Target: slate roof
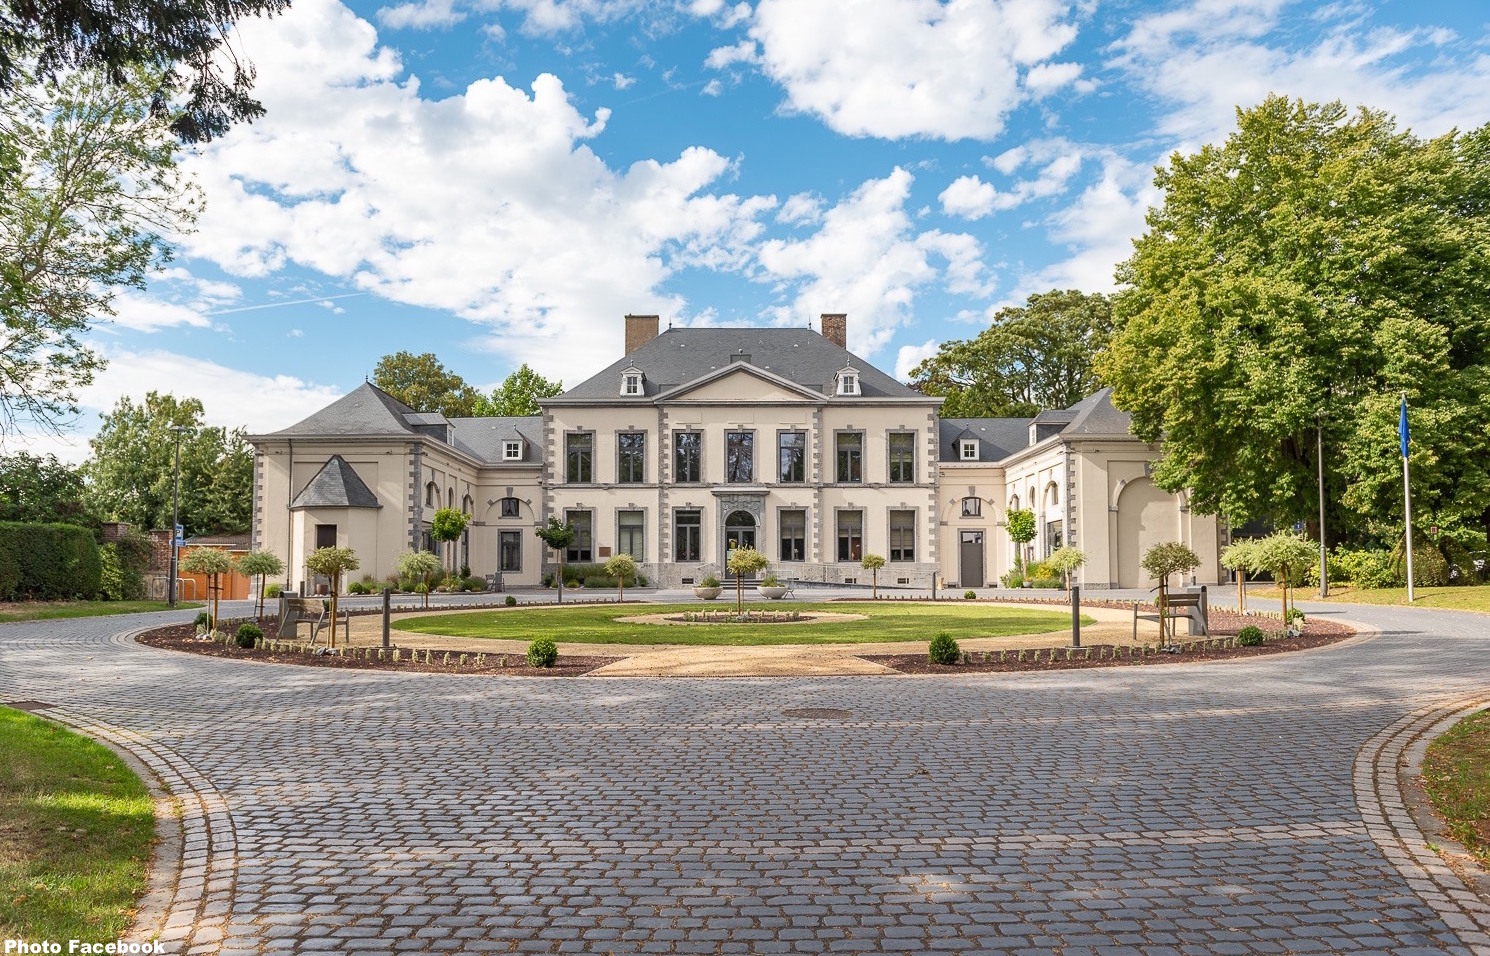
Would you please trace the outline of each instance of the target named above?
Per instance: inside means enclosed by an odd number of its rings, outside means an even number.
[[[365,382],[349,393],[297,423],[272,434],[276,437],[292,437],[316,435],[381,435],[413,433],[405,416],[420,414],[370,383]]]
[[[861,398],[929,399],[812,330],[799,328],[671,328],[560,396],[543,402],[615,401],[620,403],[644,400],[620,396],[622,373],[633,365],[644,373],[644,397],[655,398],[731,363],[731,356],[748,356],[749,364],[830,397],[834,393],[836,372],[850,365],[860,373]],[[855,401],[847,397],[834,400]]]
[[[954,419],[944,418],[939,420],[939,455],[942,462],[962,461],[956,442],[964,438],[978,438],[979,462],[997,462],[1027,447],[1030,418],[966,418]]]
[[[374,494],[341,455],[333,455],[290,504],[290,509],[346,507],[361,508],[377,508],[382,507]]]
[[[1030,446],[1029,429],[1033,423],[1041,440],[1057,434],[1064,438],[1081,437],[1131,437],[1131,416],[1112,405],[1110,388],[1103,388],[1067,409],[1043,410],[1033,418],[1002,418],[940,419],[939,460],[947,463],[961,461],[955,442],[966,437],[980,438],[978,462],[996,463]]]
[[[524,457],[519,461],[530,464],[541,463],[543,429],[542,416],[525,417],[478,417],[449,419],[454,428],[456,445],[476,457],[495,464],[518,464],[504,460],[502,444],[505,440],[524,439]]]
[[[1061,433],[1064,437],[1081,436],[1131,436],[1132,415],[1116,408],[1111,402],[1112,388],[1102,388],[1069,409],[1077,414]]]

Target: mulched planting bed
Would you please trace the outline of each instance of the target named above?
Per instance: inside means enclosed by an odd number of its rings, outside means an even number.
[[[450,652],[450,664],[445,664],[445,651],[433,650],[433,660],[426,664],[424,650],[418,651],[418,662],[410,660],[411,649],[400,650],[401,661],[372,660],[335,653],[320,655],[288,650],[247,649],[218,641],[197,639],[194,624],[184,623],[149,630],[135,637],[137,642],[152,647],[216,657],[257,662],[347,669],[503,676],[564,677],[582,675],[619,659],[615,657],[561,655],[552,667],[544,668],[530,667],[521,653],[485,653],[485,663],[479,665],[477,653],[465,652],[467,664],[459,664],[460,652]],[[264,631],[266,641],[277,641],[277,619],[266,618],[254,622]],[[225,621],[221,623],[233,634],[242,620]]]
[[[966,662],[953,665],[931,664],[925,655],[857,655],[864,660],[887,666],[906,674],[940,674],[1060,670],[1100,667],[1148,666],[1253,657],[1303,650],[1332,644],[1354,636],[1355,630],[1335,621],[1307,620],[1303,635],[1296,637],[1270,636],[1262,646],[1230,647],[1230,641],[1245,624],[1256,624],[1269,631],[1269,619],[1213,611],[1211,615],[1211,638],[1177,638],[1184,648],[1183,653],[1157,653],[1153,644],[1157,626],[1153,622],[1140,622],[1140,641],[1148,640],[1141,654],[1130,645],[1095,644],[1073,649],[1066,647],[1026,650],[1021,653],[1015,650],[989,651],[986,662],[981,651],[966,651]],[[1281,628],[1281,624],[1275,618],[1270,622],[1273,629]],[[1153,625],[1147,632],[1141,625],[1145,623]]]

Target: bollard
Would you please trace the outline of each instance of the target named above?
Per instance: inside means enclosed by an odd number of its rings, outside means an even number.
[[[1072,584],[1070,592],[1072,615],[1072,647],[1080,648],[1080,599],[1079,586]]]
[[[390,638],[391,588],[384,587],[382,594],[383,598],[382,615],[382,646],[385,650],[390,647]]]

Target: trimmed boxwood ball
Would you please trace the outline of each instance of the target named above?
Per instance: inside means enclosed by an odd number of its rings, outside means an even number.
[[[240,648],[252,649],[263,636],[263,631],[257,626],[251,623],[244,623],[236,630],[236,642]]]
[[[976,592],[971,589],[967,589],[964,594],[964,598],[968,600],[972,600],[976,599]]]
[[[937,664],[952,665],[957,663],[960,657],[960,650],[956,641],[947,632],[941,632],[929,644],[928,658],[930,663]]]
[[[551,667],[556,661],[558,654],[557,647],[554,641],[548,638],[538,638],[531,642],[526,653],[526,659],[529,666],[544,668]]]
[[[1247,625],[1241,629],[1237,636],[1236,642],[1240,646],[1261,646],[1264,642],[1264,632],[1258,627],[1254,625]]]
[[[508,607],[512,607],[517,605],[517,599],[511,595],[507,595],[504,600],[504,605]]]

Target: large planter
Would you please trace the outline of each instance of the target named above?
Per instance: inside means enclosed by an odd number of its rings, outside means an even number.
[[[780,600],[785,596],[788,590],[787,586],[766,586],[762,585],[757,587],[758,593],[767,598],[773,600]]]
[[[696,597],[703,600],[713,600],[718,598],[723,590],[722,586],[709,587],[699,586],[693,588]]]

